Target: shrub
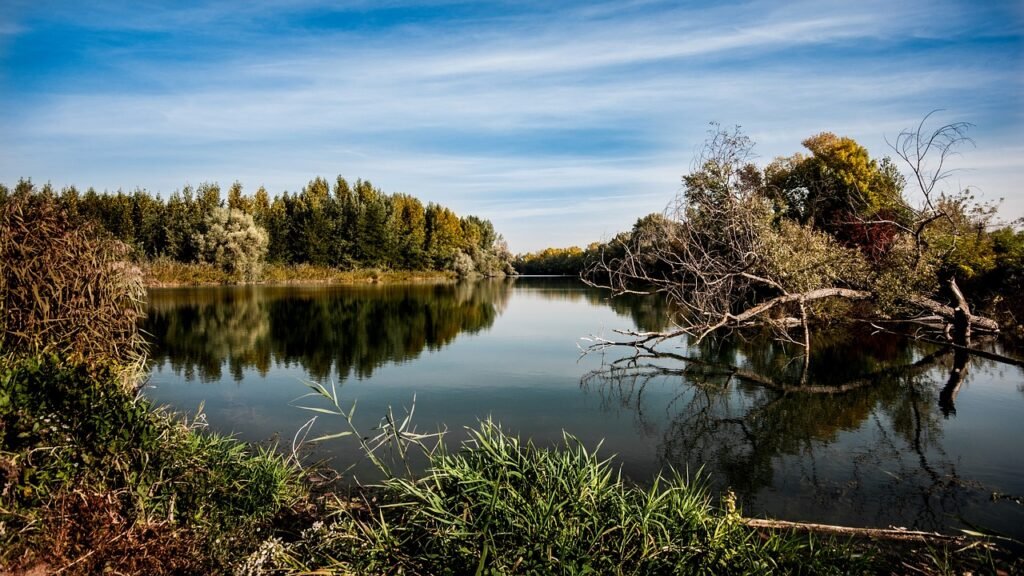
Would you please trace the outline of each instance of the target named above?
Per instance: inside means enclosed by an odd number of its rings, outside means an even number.
[[[264,229],[255,224],[253,217],[239,210],[215,207],[208,213],[204,222],[205,231],[196,235],[196,241],[202,261],[216,265],[237,279],[249,282],[258,280],[262,269],[262,264],[268,248],[268,236]]]
[[[473,275],[476,271],[475,265],[473,261],[472,257],[459,250],[456,254],[451,266],[451,269],[457,273],[461,277],[467,277]]]

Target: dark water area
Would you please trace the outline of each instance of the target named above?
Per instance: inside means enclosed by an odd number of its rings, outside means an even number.
[[[806,374],[800,348],[763,338],[707,341],[696,347],[679,340],[659,347],[667,355],[651,358],[620,347],[580,356],[587,337],[622,339],[615,331],[664,329],[667,313],[660,300],[640,297],[615,299],[568,278],[523,278],[456,284],[367,286],[258,286],[151,290],[144,330],[150,335],[152,372],[146,395],[177,411],[194,415],[200,406],[211,429],[255,442],[276,441],[286,447],[312,414],[296,407],[311,381],[337,385],[342,407],[356,401],[355,426],[369,433],[391,406],[397,414],[415,404],[414,424],[421,433],[446,428],[450,444],[465,438],[464,429],[487,417],[543,446],[558,443],[566,431],[610,458],[635,482],[648,485],[660,471],[702,471],[714,490],[734,490],[746,515],[859,526],[894,526],[948,532],[970,527],[1024,539],[1024,370],[894,336],[834,330],[817,334]],[[376,479],[353,438],[340,438],[303,452],[307,459],[329,458],[332,466],[363,482]],[[346,430],[343,420],[321,414],[310,436]]]

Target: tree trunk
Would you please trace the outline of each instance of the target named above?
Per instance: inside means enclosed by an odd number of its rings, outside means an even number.
[[[971,313],[967,302],[956,283],[955,278],[951,278],[949,285],[952,292],[957,301],[957,307],[953,309],[954,314],[953,321],[953,340],[956,344],[967,347],[970,346],[971,332]]]

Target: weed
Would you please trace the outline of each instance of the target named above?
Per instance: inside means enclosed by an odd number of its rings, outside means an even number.
[[[457,452],[448,452],[442,443],[428,450],[430,466],[421,477],[389,474],[382,484],[353,499],[335,501],[331,522],[278,551],[279,563],[294,570],[340,573],[475,574],[651,574],[861,573],[868,570],[867,561],[832,541],[818,542],[807,537],[763,536],[741,524],[739,513],[714,502],[702,481],[677,475],[658,479],[649,490],[626,483],[611,464],[567,434],[559,449],[543,449],[504,432],[496,423],[484,421]],[[393,440],[405,435],[407,422],[388,418],[387,437]]]

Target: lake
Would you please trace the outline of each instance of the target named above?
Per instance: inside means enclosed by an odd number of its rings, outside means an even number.
[[[444,284],[341,286],[263,286],[151,289],[144,328],[151,342],[151,375],[145,394],[155,402],[192,416],[201,407],[210,429],[255,442],[276,441],[289,449],[297,432],[313,414],[297,407],[309,381],[337,385],[343,408],[357,400],[354,422],[368,434],[390,407],[399,415],[414,406],[413,424],[420,433],[446,428],[448,443],[464,439],[464,428],[489,417],[508,430],[547,447],[561,441],[564,430],[615,462],[629,480],[648,485],[661,471],[701,472],[715,491],[734,490],[746,515],[859,526],[893,526],[949,532],[968,527],[1024,538],[1024,372],[1018,367],[956,355],[939,347],[890,335],[836,330],[816,333],[806,374],[800,349],[765,338],[708,340],[697,346],[678,340],[659,347],[668,357],[634,357],[634,349],[618,347],[581,355],[590,338],[623,339],[615,330],[657,330],[666,327],[667,307],[656,298],[615,298],[567,278],[520,278]],[[350,479],[367,482],[377,478],[350,436],[302,450],[306,460],[326,459]],[[321,414],[309,437],[346,430],[343,419]]]

